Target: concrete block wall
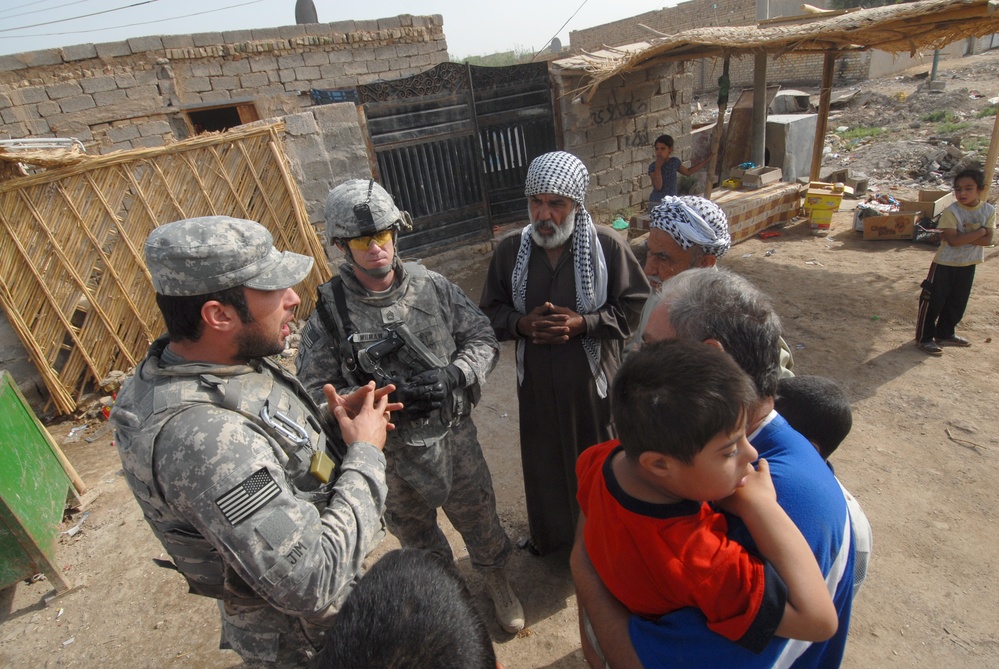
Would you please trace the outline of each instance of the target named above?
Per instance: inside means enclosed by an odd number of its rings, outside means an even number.
[[[598,50],[606,45],[613,46],[651,40],[655,35],[639,26],[639,23],[666,34],[673,34],[693,28],[727,26],[753,26],[757,24],[755,0],[690,0],[672,7],[577,31],[570,31],[570,48],[573,52]],[[837,57],[835,83],[839,85],[857,82],[903,70],[913,64],[903,54],[897,57],[881,52],[863,51]],[[786,86],[813,86],[821,83],[823,55],[789,55],[779,58],[768,58],[768,81]],[[721,73],[722,65],[720,59],[705,59],[692,62],[695,94],[718,90],[717,80]],[[752,87],[754,59],[751,54],[730,60],[730,80],[733,87]],[[988,37],[970,43],[963,40],[947,48],[945,55],[959,58],[970,48],[985,48],[992,43]],[[771,1],[770,10],[773,17],[801,14],[800,3],[787,0],[780,3]],[[813,6],[824,7],[825,3],[819,0]]]
[[[370,178],[371,174],[363,135],[356,106],[351,102],[316,106],[282,118],[285,123],[284,148],[290,164],[290,170],[301,191],[309,218],[323,240],[323,205],[331,188],[350,178]]]
[[[642,28],[640,24],[664,34],[673,34],[694,28],[709,27],[751,25],[756,24],[756,4],[754,0],[690,0],[668,8],[577,31],[570,31],[570,49],[577,53],[581,50],[594,51],[605,45],[614,46],[650,40],[656,35]]]
[[[752,0],[689,0],[673,7],[570,33],[570,50],[577,52],[581,50],[594,51],[605,45],[612,46],[651,40],[655,35],[640,27],[639,23],[666,34],[673,34],[694,28],[756,25],[756,3]],[[791,85],[807,85],[821,82],[823,59],[821,55],[793,56],[768,59],[768,81]],[[691,70],[694,77],[693,90],[697,93],[718,90],[717,80],[722,70],[721,59],[703,59],[691,62]],[[865,79],[869,55],[865,52],[840,57],[837,61],[837,84]],[[751,55],[731,58],[729,79],[733,87],[752,87],[754,59]],[[771,4],[771,10],[774,16],[800,13],[799,4],[781,7]]]
[[[767,57],[767,82],[772,83],[779,83],[785,88],[796,86],[814,86],[821,83],[824,58],[823,55],[788,55],[780,57]],[[834,85],[840,85],[860,81],[868,78],[868,74],[871,52],[865,51],[838,56],[835,66]],[[695,91],[700,93],[718,90],[717,80],[722,71],[722,61],[718,59],[702,59],[691,64],[696,73],[695,80]],[[733,88],[752,88],[754,73],[754,57],[749,54],[730,59],[730,80]],[[734,95],[729,98],[734,102]]]
[[[288,115],[313,105],[307,91],[312,88],[348,88],[356,85],[411,76],[448,59],[442,16],[399,16],[385,19],[288,26],[261,29],[181,35],[140,37],[118,42],[80,45],[0,56],[0,138],[67,136],[80,138],[91,153],[160,145],[188,136],[183,111],[199,108],[253,103],[260,118]]]
[[[690,103],[692,99],[692,75],[685,63],[667,63],[625,75],[603,84],[588,105],[569,95],[560,95],[564,150],[577,155],[591,171],[587,206],[596,223],[608,224],[619,214],[627,220],[632,214],[641,213],[651,187],[647,172],[648,165],[654,158],[653,140],[661,134],[669,134],[675,137],[674,154],[684,161],[690,160],[691,140]],[[561,93],[578,88],[576,77],[557,77],[556,84]]]

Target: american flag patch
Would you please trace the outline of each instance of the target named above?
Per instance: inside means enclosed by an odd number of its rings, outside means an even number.
[[[252,515],[280,493],[280,489],[266,469],[262,468],[214,501],[228,521],[235,526]]]

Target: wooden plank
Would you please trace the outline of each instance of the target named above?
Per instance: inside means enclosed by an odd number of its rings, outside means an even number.
[[[725,147],[721,158],[721,172],[722,176],[726,175],[731,168],[752,159],[750,153],[752,130],[752,111],[754,103],[753,90],[748,89],[742,91],[730,114],[728,127],[726,131]],[[768,108],[780,86],[767,86],[766,108]]]
[[[792,218],[800,207],[800,187],[796,184],[779,182],[756,190],[736,190],[722,189],[713,193],[712,200],[726,213],[733,244],[743,241],[765,229]]]
[[[820,99],[815,136],[813,143],[813,149],[809,175],[811,179],[818,179],[820,172],[824,146],[824,140],[828,125],[828,117],[831,104],[831,94],[833,82],[836,53],[830,51],[825,54],[823,65],[822,80],[820,91]]]

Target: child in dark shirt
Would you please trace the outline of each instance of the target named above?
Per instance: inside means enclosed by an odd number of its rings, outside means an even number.
[[[704,159],[688,168],[684,166],[679,158],[672,155],[674,140],[672,136],[665,134],[658,137],[654,142],[655,160],[649,164],[648,173],[652,181],[653,190],[649,197],[649,212],[662,201],[664,196],[676,196],[678,192],[678,173],[689,176],[695,173],[705,166],[710,158],[711,153]]]
[[[774,401],[776,410],[797,431],[808,439],[816,448],[824,460],[827,460],[849,433],[852,427],[852,411],[849,400],[841,388],[833,380],[820,376],[797,376],[779,379],[777,396]]]

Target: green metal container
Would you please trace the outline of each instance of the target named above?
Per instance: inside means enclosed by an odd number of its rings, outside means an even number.
[[[42,572],[58,590],[67,590],[70,586],[55,563],[55,550],[68,493],[71,482],[50,444],[50,437],[7,372],[0,370],[0,590]]]

